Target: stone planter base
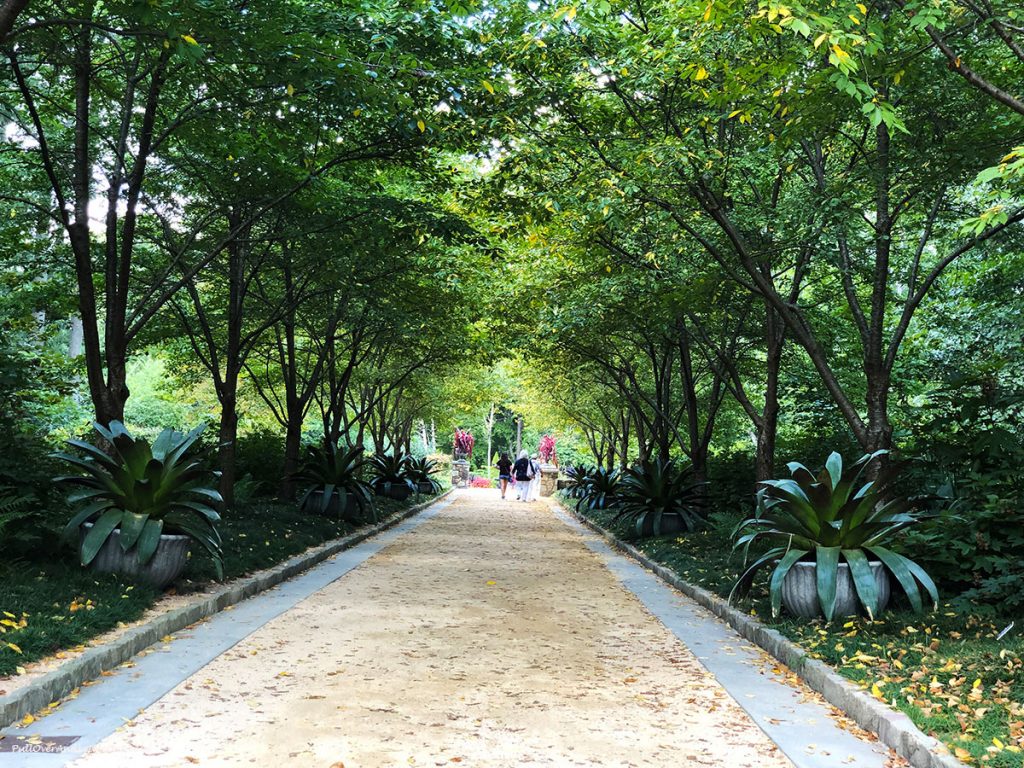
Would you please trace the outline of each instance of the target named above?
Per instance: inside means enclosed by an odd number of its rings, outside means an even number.
[[[434,493],[434,487],[430,482],[426,481],[422,481],[417,484],[417,489],[418,493],[423,494],[430,494]]]
[[[113,573],[123,575],[133,581],[150,585],[158,589],[163,589],[173,582],[181,573],[187,561],[191,538],[184,535],[162,535],[156,551],[148,563],[143,565],[138,562],[135,546],[126,552],[121,549],[119,530],[113,531],[90,564],[90,568],[99,573]],[[92,523],[85,523],[80,530],[80,543],[92,527]]]
[[[451,484],[453,488],[467,488],[470,484],[470,466],[468,461],[464,459],[454,460],[452,464]]]
[[[559,470],[556,466],[549,464],[543,464],[541,467],[541,475],[539,495],[543,497],[553,495],[557,489]]]
[[[812,562],[797,562],[784,579],[782,590],[782,603],[790,614],[803,618],[815,618],[823,616],[817,593],[816,564]],[[860,605],[849,568],[846,563],[840,563],[837,581],[837,593],[834,617],[855,615],[860,612]],[[882,614],[890,600],[891,588],[889,575],[880,561],[871,563],[879,598],[876,617]]]

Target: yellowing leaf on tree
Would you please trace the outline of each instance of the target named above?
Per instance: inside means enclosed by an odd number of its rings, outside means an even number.
[[[904,74],[904,70],[901,70],[894,75],[893,80],[894,84],[899,85],[901,81]]]
[[[849,54],[844,50],[837,44],[833,44],[831,48],[833,52],[839,60],[844,61],[850,58]]]
[[[420,132],[425,132],[426,126],[423,120],[419,119],[416,124]]]
[[[860,3],[857,3],[856,6],[861,13],[861,14],[866,16],[868,11],[867,12],[867,8],[864,4]]]
[[[703,16],[703,21],[709,21],[712,13],[713,3],[709,2],[706,7]]]
[[[355,108],[352,113],[354,117],[358,117],[360,116],[362,112],[361,108]]]
[[[288,84],[286,88],[286,91],[288,96],[292,96],[294,94],[295,90],[294,86],[292,84]]]
[[[493,87],[490,82],[486,80],[482,80],[481,83],[483,87],[489,94],[494,95],[495,91]]]
[[[735,110],[728,115],[728,119],[731,119],[740,114],[741,114],[742,110]]]
[[[610,265],[606,265],[606,271],[607,273],[611,273],[612,272],[612,268]]]
[[[564,15],[564,19],[570,22],[574,20],[577,14],[577,8],[574,6],[572,6],[567,8]]]
[[[708,78],[709,74],[703,66],[699,66],[695,76],[695,80],[700,81]]]
[[[828,38],[828,33],[823,33],[815,39],[814,44],[815,49],[819,48],[822,43]]]
[[[182,35],[182,40],[190,45],[197,46],[198,44],[196,39],[190,35]]]
[[[848,18],[855,23],[855,24],[860,25],[860,21],[857,17],[852,14],[848,14]]]

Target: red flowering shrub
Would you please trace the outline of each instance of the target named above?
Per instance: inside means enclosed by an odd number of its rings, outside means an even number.
[[[493,482],[484,477],[475,477],[471,482],[471,487],[480,488],[489,488],[493,486]]]
[[[554,437],[550,435],[545,435],[541,437],[538,446],[538,453],[543,463],[553,463],[556,456],[556,441]]]
[[[471,454],[475,441],[473,435],[467,430],[463,430],[456,428],[453,443],[456,458],[468,458]]]

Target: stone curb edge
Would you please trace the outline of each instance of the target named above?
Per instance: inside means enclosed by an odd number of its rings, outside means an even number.
[[[111,643],[91,648],[79,656],[13,693],[0,697],[0,728],[4,728],[66,696],[84,683],[121,664],[163,638],[255,595],[265,591],[398,524],[449,496],[455,489],[450,489],[436,497],[402,511],[372,526],[318,546],[297,555],[284,562],[227,584],[191,603],[155,617],[148,622],[132,629]]]
[[[756,619],[730,606],[727,601],[709,591],[685,581],[673,572],[556,499],[558,505],[574,518],[607,540],[612,546],[635,560],[671,586],[689,597],[727,623],[743,637],[761,648],[788,667],[810,687],[865,729],[877,735],[880,742],[891,748],[916,768],[969,768],[949,753],[946,745],[919,730],[909,717],[864,692],[820,660],[814,659],[804,650],[777,631],[766,626]]]

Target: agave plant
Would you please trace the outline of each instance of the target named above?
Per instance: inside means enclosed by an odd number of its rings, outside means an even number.
[[[577,510],[584,506],[590,510],[605,509],[614,506],[618,499],[618,492],[620,481],[619,470],[597,467],[587,474],[577,498]]]
[[[798,561],[815,562],[817,595],[823,615],[830,621],[835,611],[840,565],[845,560],[859,602],[871,618],[877,613],[879,595],[869,556],[882,565],[902,588],[915,612],[923,611],[922,586],[937,607],[938,595],[934,582],[918,564],[883,545],[901,531],[919,522],[925,515],[915,510],[915,501],[895,492],[892,484],[899,468],[891,467],[872,481],[860,482],[868,465],[888,452],[876,451],[845,467],[841,455],[834,451],[817,477],[799,462],[787,465],[793,478],[763,482],[757,497],[756,515],[740,523],[736,530],[736,548],[746,548],[763,537],[774,545],[745,570],[731,592],[741,595],[749,591],[754,576],[763,566],[774,565],[769,585],[773,616],[780,612],[784,580]]]
[[[633,520],[638,535],[661,535],[685,529],[693,532],[705,523],[705,509],[703,504],[702,483],[693,481],[691,467],[684,465],[678,465],[672,460],[643,462],[624,471],[618,491],[620,508],[613,521]]]
[[[360,473],[367,463],[362,457],[362,446],[350,447],[343,450],[334,445],[326,446],[308,446],[306,461],[296,477],[310,484],[299,502],[300,508],[307,509],[315,505],[320,514],[327,514],[334,507],[340,517],[345,517],[350,503],[354,503],[360,517],[366,517],[369,509],[369,517],[375,520],[375,511],[369,486],[360,479]]]
[[[589,478],[596,471],[596,467],[590,467],[583,465],[572,467],[568,467],[565,471],[568,481],[565,489],[568,497],[575,499],[580,499],[585,495]]]
[[[410,480],[416,485],[419,492],[438,493],[441,488],[440,483],[431,476],[439,471],[438,463],[434,460],[426,457],[418,458],[408,457],[406,464],[407,472]]]
[[[210,482],[220,474],[206,470],[204,456],[192,450],[204,429],[204,424],[185,435],[167,428],[150,445],[145,439],[132,437],[121,422],[113,421],[107,427],[94,423],[95,431],[112,447],[112,456],[85,441],[69,440],[67,444],[84,454],[58,453],[54,456],[82,471],[84,475],[60,477],[55,481],[81,487],[69,497],[69,502],[82,506],[64,529],[65,536],[74,535],[84,523],[93,525],[80,544],[81,564],[89,565],[115,530],[121,548],[125,553],[134,550],[138,563],[145,565],[151,560],[163,534],[183,534],[201,545],[211,555],[219,578],[223,574],[221,540],[216,526],[220,518],[213,505],[223,501]]]
[[[370,460],[370,465],[374,475],[370,482],[371,485],[378,494],[387,495],[400,495],[404,493],[403,488],[407,488],[409,492],[416,491],[416,486],[409,473],[409,456],[396,451],[391,454],[379,454]]]

